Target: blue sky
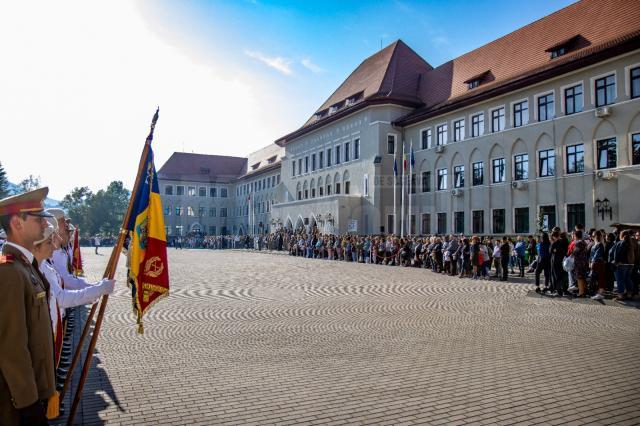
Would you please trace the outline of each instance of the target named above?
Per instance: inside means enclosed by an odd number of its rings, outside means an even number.
[[[463,1],[303,1],[297,2],[250,0],[220,1],[136,0],[99,1],[69,0],[62,2],[39,1],[37,15],[31,2],[0,2],[0,39],[12,41],[3,45],[3,66],[0,71],[0,140],[16,148],[3,151],[1,161],[12,183],[31,175],[40,176],[43,184],[50,186],[50,197],[60,199],[76,186],[89,186],[94,192],[120,179],[131,188],[139,156],[155,107],[160,105],[160,116],[154,141],[154,152],[158,169],[174,151],[244,156],[299,128],[364,59],[400,38],[434,67],[570,4],[567,0],[524,2],[502,1],[483,2]]]

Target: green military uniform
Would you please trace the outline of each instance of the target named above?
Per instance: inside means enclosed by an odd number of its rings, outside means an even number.
[[[55,392],[55,383],[52,329],[48,304],[49,285],[30,261],[28,256],[12,243],[7,243],[3,246],[0,258],[0,425],[20,425],[21,417],[20,410],[40,401],[46,406],[46,402]],[[1,200],[0,209],[3,203],[7,200]]]

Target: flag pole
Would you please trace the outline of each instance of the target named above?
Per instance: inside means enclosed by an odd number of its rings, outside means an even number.
[[[410,145],[409,171],[409,193],[408,197],[409,199],[408,226],[408,230],[407,234],[411,236],[412,212],[412,198],[413,164],[413,142],[411,138]]]
[[[149,152],[155,126],[158,118],[159,108],[155,112],[151,125],[150,131],[147,137],[140,160],[137,175],[126,212],[124,216],[123,221],[117,242],[112,251],[109,261],[105,270],[104,277],[109,279],[113,279],[124,243],[127,233],[126,229],[133,210],[133,203],[138,189],[141,183],[141,179]],[[104,295],[101,300],[100,307],[87,353],[84,363],[80,380],[67,421],[67,425],[72,425],[82,396],[82,392],[91,363],[108,300],[108,295]]]
[[[397,208],[397,143],[394,143],[394,168],[393,173],[394,177],[393,186],[393,234],[397,234],[397,216],[396,212]]]
[[[402,181],[401,204],[401,220],[400,237],[403,238],[404,236],[404,215],[405,209],[404,211],[405,188],[405,177],[406,173],[405,166],[405,155],[404,138],[402,141]]]

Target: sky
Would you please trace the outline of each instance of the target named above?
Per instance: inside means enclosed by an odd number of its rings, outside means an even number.
[[[87,186],[95,192],[117,179],[131,188],[151,118],[157,106],[161,107],[153,145],[157,170],[176,151],[238,156],[246,156],[300,127],[362,61],[399,38],[435,67],[573,3],[567,0],[541,0],[533,2],[452,0],[446,1],[358,1],[196,0],[20,1],[0,0],[0,162],[14,184],[31,175],[40,177],[42,184],[50,187],[50,198],[61,199],[75,187]]]

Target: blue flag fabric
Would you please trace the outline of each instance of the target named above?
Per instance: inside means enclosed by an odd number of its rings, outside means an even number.
[[[394,172],[394,176],[398,176],[397,160],[395,158],[394,160],[394,169],[393,167]]]

